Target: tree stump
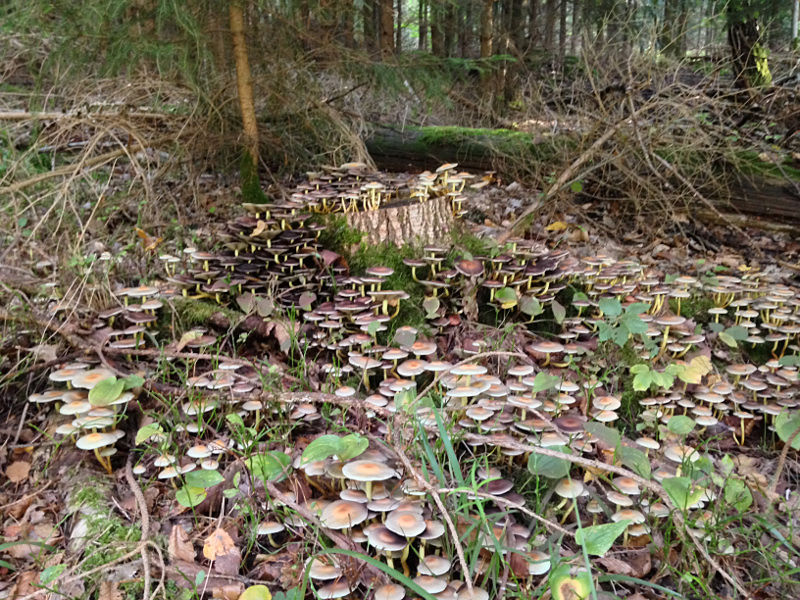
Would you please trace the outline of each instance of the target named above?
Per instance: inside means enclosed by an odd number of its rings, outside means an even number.
[[[454,218],[449,197],[441,196],[422,202],[415,200],[404,200],[376,210],[349,213],[345,215],[349,227],[366,233],[364,241],[371,245],[391,243],[399,247],[409,244],[417,244],[421,245],[434,244],[438,245],[445,244],[449,239],[454,222]]]

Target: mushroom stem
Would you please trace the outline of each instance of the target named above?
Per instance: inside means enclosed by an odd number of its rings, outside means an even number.
[[[95,448],[94,451],[95,456],[98,461],[104,468],[108,473],[110,475],[114,474],[110,463],[110,459],[107,460],[105,457],[102,457],[99,451],[99,448]]]

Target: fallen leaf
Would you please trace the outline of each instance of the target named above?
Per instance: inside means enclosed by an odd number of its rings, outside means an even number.
[[[256,226],[250,235],[250,237],[256,237],[265,231],[267,226],[267,222],[259,219]]]
[[[565,222],[561,221],[556,221],[546,226],[545,230],[553,232],[562,231],[567,230],[568,226]]]
[[[244,596],[241,595],[245,592],[244,584],[240,583],[232,583],[220,587],[212,588],[211,593],[213,598],[218,598],[224,600],[236,600]]]
[[[123,600],[123,597],[116,582],[103,581],[100,585],[98,595],[98,600]]]
[[[202,336],[202,332],[198,330],[191,330],[184,333],[181,337],[177,345],[176,350],[177,352],[181,352],[188,343],[197,339]]]
[[[18,483],[27,479],[31,468],[31,463],[23,461],[16,461],[7,467],[6,471],[6,475],[11,483]]]
[[[232,538],[224,529],[218,528],[206,538],[203,548],[203,555],[210,560],[215,560],[219,557],[228,554],[235,546]]]
[[[31,348],[31,352],[37,360],[40,360],[46,362],[51,362],[57,360],[57,346],[48,344],[39,344]]]
[[[629,576],[632,571],[631,567],[624,561],[610,556],[606,556],[596,560],[606,569],[607,573],[618,574]]]
[[[168,554],[170,561],[183,560],[181,561],[192,562],[195,560],[195,552],[193,546],[189,540],[186,531],[179,525],[173,525],[169,535],[168,546]]]

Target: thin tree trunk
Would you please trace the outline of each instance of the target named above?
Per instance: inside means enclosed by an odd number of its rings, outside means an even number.
[[[563,67],[566,50],[567,20],[567,0],[559,0],[559,9],[560,13],[559,28],[559,46],[558,50],[559,54],[559,65]]]
[[[556,18],[556,4],[558,0],[546,0],[545,11],[544,47],[548,52],[553,53],[554,49],[555,28]]]
[[[792,14],[791,33],[792,47],[797,47],[798,41],[798,23],[800,20],[800,0],[792,0]]]
[[[354,14],[355,8],[352,0],[340,0],[342,5],[342,13],[340,17],[341,36],[342,42],[345,46],[351,48],[355,47],[354,30]]]
[[[419,0],[418,5],[418,50],[426,50],[428,46],[428,9],[427,0]]]
[[[534,47],[538,46],[540,42],[539,27],[539,20],[540,16],[539,12],[539,0],[529,0],[528,11],[528,37],[529,47]]]
[[[376,0],[364,0],[362,10],[363,33],[364,41],[364,47],[368,53],[375,54],[378,48],[375,24]]]
[[[454,54],[455,43],[457,36],[457,8],[453,2],[447,1],[445,6],[444,35],[444,52],[447,57],[452,57]]]
[[[509,34],[515,47],[516,53],[521,53],[524,47],[525,33],[523,14],[523,0],[512,0],[510,6],[510,25]]]
[[[403,29],[402,27],[403,21],[402,4],[403,0],[397,0],[397,24],[396,29],[395,52],[400,55],[402,48],[402,33]]]
[[[394,13],[393,0],[380,0],[380,42],[381,56],[386,57],[391,56],[394,52]]]
[[[442,0],[429,0],[430,10],[430,19],[431,45],[433,55],[439,57],[445,57],[444,47],[443,22],[443,13]]]
[[[493,8],[494,0],[483,0],[481,15],[480,44],[480,58],[487,58],[492,55],[493,27]]]
[[[459,37],[460,55],[463,59],[469,57],[472,44],[473,36],[474,4],[474,0],[466,0],[462,5],[459,14],[460,30]]]
[[[247,48],[245,39],[244,18],[241,0],[231,0],[229,4],[229,14],[233,53],[236,71],[237,88],[242,118],[245,147],[254,165],[258,165],[259,147],[259,138],[254,103],[254,97]]]
[[[575,55],[577,51],[577,42],[580,32],[580,12],[581,4],[579,0],[572,0],[572,22],[570,42],[570,54]]]

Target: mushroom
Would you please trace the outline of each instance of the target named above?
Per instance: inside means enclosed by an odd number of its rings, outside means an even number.
[[[366,460],[357,460],[346,463],[342,468],[342,474],[352,480],[365,483],[365,490],[367,502],[372,500],[372,486],[374,481],[385,481],[397,475],[396,471],[384,463],[376,461]]]

